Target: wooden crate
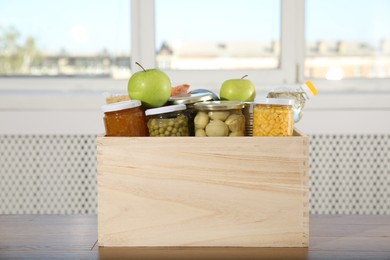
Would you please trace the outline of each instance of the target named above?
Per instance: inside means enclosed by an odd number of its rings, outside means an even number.
[[[308,247],[308,225],[308,137],[296,131],[294,137],[236,137],[232,138],[216,137],[173,137],[98,137],[97,142],[98,174],[98,236],[99,246],[125,246],[134,247],[165,246],[217,246],[252,247]]]

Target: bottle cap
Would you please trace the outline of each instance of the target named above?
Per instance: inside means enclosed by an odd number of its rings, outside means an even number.
[[[317,89],[316,88],[312,82],[310,81],[306,81],[305,84],[302,84],[301,87],[307,94],[309,98],[317,95],[318,93]]]

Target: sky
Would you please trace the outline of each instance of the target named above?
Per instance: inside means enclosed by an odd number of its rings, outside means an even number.
[[[39,46],[48,51],[57,51],[62,49],[79,52],[100,51],[104,49],[129,52],[130,47],[130,1],[126,0],[14,0],[0,0],[0,26],[5,27],[13,26],[21,33],[22,37],[31,36],[37,39]]]
[[[106,49],[112,52],[130,52],[130,0],[21,0],[0,0],[0,29],[12,26],[20,32],[22,38],[29,36],[36,38],[40,48],[49,51],[59,51],[63,49],[75,52],[94,52]],[[156,0],[156,48],[160,47],[162,40],[190,40],[194,41],[215,40],[223,41],[248,40],[270,41],[279,39],[280,31],[280,0]],[[365,41],[375,45],[383,38],[390,38],[390,0],[306,0],[306,36],[308,41],[325,40],[334,40]]]
[[[345,39],[349,41],[364,41],[372,44],[376,44],[383,38],[390,39],[390,0],[306,0],[306,38],[309,42],[321,39],[330,40],[334,40]]]

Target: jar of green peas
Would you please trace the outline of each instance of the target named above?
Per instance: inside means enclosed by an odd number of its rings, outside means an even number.
[[[189,136],[188,117],[185,112],[187,106],[183,104],[178,105],[173,105],[156,108],[146,110],[145,114],[147,118],[147,124],[149,136],[154,137],[182,136]]]

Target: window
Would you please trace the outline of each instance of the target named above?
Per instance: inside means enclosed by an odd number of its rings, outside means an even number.
[[[88,0],[80,2],[75,0],[63,1],[37,0],[33,2],[22,0],[0,2],[0,57],[1,61],[0,75],[13,76],[27,75],[42,76],[84,76],[124,80],[120,84],[131,76],[131,69],[139,71],[133,62],[138,61],[147,68],[158,67],[167,71],[174,84],[186,82],[203,87],[218,87],[227,78],[239,78],[248,73],[249,79],[258,84],[292,82],[296,81],[297,76],[295,72],[297,63],[303,53],[296,49],[296,44],[303,32],[300,28],[304,20],[299,18],[300,12],[294,11],[303,8],[303,0],[286,1],[282,0],[205,1],[149,0],[117,0],[113,1],[101,0],[96,1]],[[177,50],[176,39],[191,45],[204,46],[187,48],[191,57],[181,55],[184,49]],[[200,30],[190,29],[192,33],[188,33],[188,27],[193,25]],[[87,89],[89,84],[80,83],[83,89]],[[19,82],[19,89],[24,89],[24,82]],[[7,43],[7,36],[12,36],[11,44]],[[193,51],[203,49],[199,56]],[[200,10],[200,6],[207,6],[206,10]],[[187,8],[199,10],[192,12]]]
[[[289,83],[303,80],[303,76],[316,79],[368,79],[389,78],[390,72],[390,19],[386,12],[390,7],[390,2],[385,0],[360,0],[353,3],[347,0],[244,0],[240,1],[204,0],[135,0],[61,1],[39,0],[33,1],[16,0],[0,2],[0,76],[19,75],[50,76],[88,76],[127,80],[130,76],[130,67],[137,71],[133,61],[139,61],[146,67],[157,67],[167,71],[174,84],[188,82],[201,87],[218,87],[223,80],[248,74],[250,79],[258,85]],[[306,28],[303,22],[306,13]],[[304,35],[306,29],[306,45]]]
[[[22,0],[0,1],[0,75],[5,75],[64,76],[100,76],[114,78],[128,78],[130,74],[130,2],[122,0],[109,1],[105,0],[87,0],[79,1],[75,0],[61,1],[39,0],[30,1]]]
[[[390,77],[390,20],[388,13],[390,9],[390,2],[386,0],[361,0],[352,2],[348,0],[306,0],[306,44],[305,77],[321,79],[335,80],[359,78],[361,79],[374,78],[386,78]]]
[[[59,132],[65,131],[63,125],[74,125],[69,116],[79,117],[80,132],[85,133],[85,115],[93,122],[100,122],[101,91],[116,92],[125,91],[130,72],[140,71],[134,63],[138,61],[146,68],[160,67],[170,76],[173,85],[189,83],[195,88],[207,88],[217,93],[223,81],[247,75],[257,88],[260,97],[272,86],[300,82],[307,78],[313,79],[320,92],[336,91],[336,97],[342,92],[389,91],[389,60],[390,19],[385,12],[390,9],[390,3],[386,0],[358,0],[353,2],[345,0],[225,0],[184,0],[82,0],[53,1],[47,0],[14,0],[0,2],[0,122],[9,122],[10,130],[29,131],[32,126],[41,126],[34,133],[46,128],[48,133],[57,127]],[[343,108],[357,108],[374,106],[388,108],[388,103],[368,100],[366,105],[349,95],[350,100],[340,97]],[[29,124],[16,126],[14,122],[24,122],[25,113],[33,108],[34,117],[41,113],[41,124]],[[212,46],[209,50],[196,55],[197,47],[181,49],[178,43],[197,43],[196,46]],[[320,109],[325,109],[336,104],[329,94],[329,99],[319,105]],[[46,118],[47,113],[56,117],[60,125]],[[238,42],[243,48],[229,48]],[[67,115],[57,117],[58,110]],[[252,51],[243,55],[241,49]],[[99,118],[92,121],[90,113]],[[237,13],[233,16],[231,9],[236,9]],[[326,79],[343,79],[335,82]]]
[[[155,30],[156,38],[155,44],[156,52],[156,66],[163,69],[186,70],[208,69],[212,70],[223,69],[229,70],[246,69],[274,69],[279,68],[281,23],[281,0],[244,0],[240,1],[230,0],[215,0],[211,1],[205,0],[182,1],[178,0],[156,0],[155,4],[156,26]]]
[[[303,0],[286,1],[276,0],[248,1],[215,1],[133,0],[132,5],[132,26],[134,36],[132,44],[133,56],[133,61],[138,61],[148,67],[158,67],[167,71],[174,84],[190,83],[194,86],[216,90],[224,80],[231,78],[239,78],[246,74],[257,85],[289,83],[297,81],[296,67],[299,59],[304,53],[295,47],[303,35],[303,18],[298,17],[303,14]],[[237,11],[234,16],[232,9]]]

